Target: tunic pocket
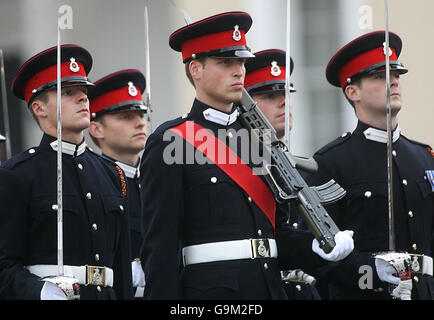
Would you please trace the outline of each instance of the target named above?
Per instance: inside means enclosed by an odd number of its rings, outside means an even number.
[[[190,171],[186,178],[188,188],[185,196],[186,212],[192,219],[192,223],[204,226],[210,226],[239,223],[241,220],[240,215],[248,209],[244,199],[242,190],[228,176],[215,166],[207,166],[199,170]]]
[[[107,248],[113,252],[115,251],[118,245],[120,236],[121,228],[121,216],[126,214],[124,206],[124,202],[121,196],[117,195],[100,195],[104,211],[105,216],[104,223],[105,236]]]
[[[32,219],[31,236],[33,249],[37,251],[39,250],[44,251],[57,250],[57,213],[58,211],[57,198],[52,196],[42,196],[33,199],[31,203],[31,213]],[[78,237],[77,232],[80,228],[79,210],[78,197],[73,195],[63,195],[63,200],[62,204],[63,208],[63,245],[65,249],[76,249],[78,246]]]

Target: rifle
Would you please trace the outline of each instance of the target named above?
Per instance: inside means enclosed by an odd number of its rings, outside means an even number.
[[[315,172],[318,168],[317,163],[312,159],[303,159],[292,156],[284,143],[278,139],[274,129],[256,104],[244,88],[240,102],[236,104],[240,115],[240,119],[243,126],[249,130],[253,140],[251,145],[256,145],[260,147],[264,154],[264,159],[271,159],[271,164],[263,159],[263,166],[266,180],[278,202],[283,203],[292,200],[297,201],[296,206],[301,216],[319,243],[323,251],[327,253],[331,252],[335,246],[334,235],[340,231],[332,219],[324,208],[322,204],[332,203],[339,200],[346,195],[346,191],[333,180],[331,180],[325,184],[315,187],[309,187],[305,181],[301,176],[297,169],[302,169],[311,172]]]

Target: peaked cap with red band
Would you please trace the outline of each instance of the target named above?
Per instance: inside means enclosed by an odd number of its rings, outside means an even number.
[[[332,85],[343,88],[348,84],[362,76],[372,74],[377,72],[384,71],[385,65],[385,31],[376,31],[361,36],[353,40],[338,51],[332,58],[328,64],[326,70],[326,78]],[[403,74],[409,71],[398,61],[402,46],[402,42],[399,36],[393,32],[389,32],[389,45],[390,49],[389,54],[390,70],[396,70]]]
[[[286,52],[278,49],[268,49],[270,50],[265,50],[254,53],[255,57],[247,60],[245,64],[246,74],[244,85],[246,89],[249,93],[264,93],[274,91],[284,91],[286,82]],[[290,74],[292,74],[294,66],[292,58],[290,58]],[[296,92],[291,83],[290,88],[290,92]]]
[[[147,109],[143,101],[142,94],[146,87],[145,77],[141,71],[134,69],[126,69],[108,75],[95,82],[95,88],[89,92],[90,108],[91,118],[94,119],[101,114],[110,113],[116,113],[130,111],[146,111]]]
[[[44,90],[56,88],[57,84],[57,46],[45,50],[28,59],[22,66],[17,73],[12,84],[12,90],[15,96],[29,103],[34,95]],[[89,81],[87,76],[91,69],[93,61],[89,52],[85,49],[79,46],[71,44],[61,45],[61,77],[62,87],[78,85],[93,86],[93,84]]]
[[[171,34],[169,38],[169,45],[174,51],[182,52],[183,62],[185,63],[191,60],[205,56],[224,58],[248,58],[253,57],[247,45],[245,36],[252,24],[252,18],[248,13],[237,11],[218,14],[193,23],[179,29]]]

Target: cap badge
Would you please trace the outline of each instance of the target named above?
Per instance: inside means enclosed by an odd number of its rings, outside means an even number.
[[[128,81],[128,92],[130,96],[136,96],[138,93],[136,87],[132,84],[134,83],[130,81],[129,83]]]
[[[70,62],[69,69],[73,72],[77,72],[81,69],[80,68],[78,64],[75,59],[75,58],[71,57],[73,58],[70,58]]]
[[[383,50],[385,56],[386,54],[386,42],[383,42]],[[390,57],[392,55],[392,51],[390,47],[388,49],[388,56]]]
[[[239,27],[240,26],[236,25],[235,24],[233,34],[232,36],[235,41],[240,41],[241,39],[241,32],[239,31]]]
[[[276,77],[280,75],[281,74],[281,70],[279,66],[278,66],[276,61],[272,61],[271,66],[271,75],[276,76]]]

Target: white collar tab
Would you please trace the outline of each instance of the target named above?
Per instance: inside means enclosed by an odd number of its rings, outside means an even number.
[[[387,143],[387,131],[381,130],[374,128],[370,127],[363,132],[366,138],[366,139],[382,143]],[[399,124],[392,134],[392,141],[395,142],[399,139],[400,135],[400,131]]]
[[[209,108],[204,111],[203,112],[204,118],[209,121],[222,125],[226,126],[230,125],[236,121],[238,116],[238,110],[234,110],[231,114],[228,114],[212,108]]]
[[[78,156],[84,153],[86,149],[87,145],[85,141],[78,145],[73,144],[68,142],[62,141],[62,153],[67,154],[73,156]],[[56,140],[52,142],[51,141],[50,145],[53,150],[56,151],[58,150],[58,141]]]

